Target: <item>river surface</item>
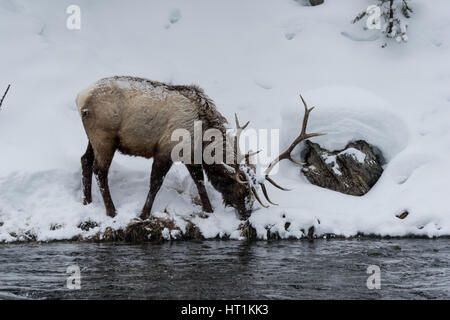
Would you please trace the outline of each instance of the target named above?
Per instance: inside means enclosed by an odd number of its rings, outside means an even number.
[[[82,243],[16,244],[0,244],[0,299],[438,299],[450,299],[450,240],[401,239],[397,240],[337,240],[253,242],[227,241],[180,242],[157,244],[125,245]],[[77,265],[81,274],[79,291],[67,288],[67,267]],[[380,267],[381,289],[368,289],[367,280],[370,275],[366,272],[370,265]]]

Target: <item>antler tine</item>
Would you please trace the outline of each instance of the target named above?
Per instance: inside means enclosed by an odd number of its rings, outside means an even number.
[[[236,135],[235,140],[236,138],[235,146],[236,154],[235,163],[236,169],[235,176],[235,180],[242,184],[250,184],[246,181],[244,181],[240,178],[238,168],[240,163],[244,158],[247,164],[249,164],[250,158],[252,156],[260,152],[250,152],[244,155],[241,154],[240,146],[239,141],[243,130],[248,126],[250,121],[248,121],[242,126],[240,125],[238,117],[236,113],[235,114],[236,131]],[[252,190],[248,190],[250,191],[250,196],[252,196]]]
[[[281,189],[281,186],[275,185],[273,180],[268,177],[269,173],[278,162],[284,159],[288,159],[295,164],[304,165],[305,163],[293,159],[291,153],[293,150],[301,141],[317,136],[325,135],[327,133],[306,133],[307,126],[309,118],[310,113],[315,107],[308,108],[308,106],[301,94],[300,97],[304,106],[304,115],[302,124],[302,128],[300,134],[291,144],[287,149],[283,152],[273,161],[266,170],[265,175],[266,179],[275,186]]]
[[[250,157],[258,154],[261,150],[255,152],[249,151],[247,154],[243,155],[241,153],[239,144],[240,136],[243,130],[249,125],[249,120],[242,126],[240,125],[238,117],[235,112],[235,120],[237,132],[236,135],[236,142],[235,146],[236,148],[236,165],[235,180],[242,184],[247,184],[249,192],[250,200],[254,198],[258,201],[261,206],[267,209],[269,206],[263,203],[254,186],[248,181],[244,181],[240,178],[238,170],[239,164],[244,158],[247,165],[251,164],[250,163]],[[263,191],[263,193],[268,202],[274,205],[278,204],[273,203],[268,196],[267,189],[263,183],[259,183]],[[279,186],[274,182],[270,182],[284,190],[288,190]]]
[[[262,151],[260,150],[259,150],[255,152],[250,151],[246,154],[245,155],[244,157],[247,165],[250,165],[250,157],[251,157],[260,153]]]
[[[270,178],[270,177],[267,176],[264,178],[274,186],[279,189],[285,191],[291,191],[291,189],[289,189],[282,187],[275,182],[275,181]]]
[[[246,155],[242,155],[241,152],[239,142],[242,131],[248,126],[250,121],[247,121],[245,125],[241,126],[239,123],[238,117],[236,113],[235,113],[236,133],[236,142],[235,146],[236,150],[236,165],[238,165],[242,160],[242,159],[246,158]]]
[[[243,130],[248,126],[250,121],[247,121],[245,125],[241,127],[239,123],[238,117],[236,113],[235,114],[235,120],[237,129]]]
[[[265,197],[268,202],[274,205],[279,205],[271,201],[268,195],[267,189],[266,188],[264,184],[262,183],[260,183],[261,188]]]
[[[236,135],[236,163],[239,164],[244,158],[246,162],[246,164],[250,164],[250,157],[251,157],[258,154],[261,150],[254,152],[250,151],[246,154],[242,156],[239,143],[241,132],[246,129],[250,122],[251,121],[247,121],[243,126],[240,125],[237,114],[235,112],[235,119],[237,132]]]
[[[308,106],[306,102],[300,93],[300,97],[303,103],[304,107],[304,115],[303,119],[301,135],[304,134],[306,134],[306,130],[307,124],[309,117],[310,112],[314,109],[314,107],[310,108],[308,108]]]
[[[262,206],[265,208],[267,208],[270,206],[265,205],[262,201],[257,193],[255,188],[253,187],[251,187],[251,193],[253,193],[256,199],[260,204]]]

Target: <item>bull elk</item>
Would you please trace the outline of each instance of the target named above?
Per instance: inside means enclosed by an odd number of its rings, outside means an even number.
[[[171,152],[177,142],[171,140],[172,131],[181,128],[186,129],[193,136],[194,121],[201,121],[204,130],[213,128],[220,130],[226,140],[226,120],[216,108],[212,100],[197,86],[172,85],[140,78],[124,76],[101,79],[77,95],[76,103],[89,141],[85,154],[81,157],[83,190],[83,204],[92,203],[91,187],[93,174],[95,174],[108,216],[115,217],[116,210],[109,191],[108,174],[111,163],[116,150],[124,154],[154,159],[150,179],[150,189],[144,206],[140,215],[141,220],[149,217],[155,197],[173,163]],[[217,163],[185,164],[197,187],[203,210],[208,213],[213,211],[204,184],[204,170],[214,188],[222,194],[224,204],[235,208],[242,219],[248,218],[252,211],[255,198],[262,206],[267,207],[257,193],[257,189],[261,188],[266,199],[271,203],[263,179],[256,178],[254,166],[250,164],[249,158],[255,153],[241,155],[238,142],[233,147],[233,164]],[[307,120],[310,110],[305,106],[306,113],[301,136],[296,139],[295,143],[313,135],[305,133]],[[265,178],[276,187],[286,191],[267,175],[276,163],[272,163],[269,167]],[[235,138],[239,142],[239,135],[249,124],[241,126],[235,115],[238,132]],[[291,152],[295,145],[277,158],[276,162],[285,158],[293,160],[286,152]]]

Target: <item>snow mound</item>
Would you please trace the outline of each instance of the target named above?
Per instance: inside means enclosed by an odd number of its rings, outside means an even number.
[[[312,90],[303,95],[309,107],[317,106],[311,113],[307,132],[324,132],[328,134],[313,139],[323,147],[329,150],[343,149],[350,141],[364,140],[380,149],[388,162],[407,146],[409,137],[409,131],[406,123],[395,110],[395,108],[372,93],[357,87],[341,86],[333,86]],[[281,147],[285,148],[292,142],[299,133],[304,113],[302,104],[299,98],[296,104],[287,106],[283,109],[282,116]]]

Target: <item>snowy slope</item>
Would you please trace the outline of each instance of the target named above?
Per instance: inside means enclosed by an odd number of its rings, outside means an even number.
[[[110,175],[110,185],[119,215],[113,219],[106,217],[98,190],[94,185],[94,204],[85,207],[81,205],[80,159],[87,142],[74,102],[77,93],[99,78],[114,75],[130,75],[179,84],[200,84],[229,120],[236,111],[242,121],[250,119],[252,128],[280,128],[282,148],[298,133],[303,108],[298,98],[300,91],[314,109],[310,121],[310,131],[324,131],[329,134],[313,140],[331,148],[340,148],[353,139],[363,138],[381,149],[388,160],[382,177],[371,191],[363,197],[345,195],[311,185],[300,173],[300,167],[283,162],[275,180],[294,190],[287,193],[270,187],[271,199],[281,205],[255,211],[250,220],[261,238],[266,237],[268,228],[284,237],[300,237],[313,224],[317,235],[332,233],[349,236],[359,233],[400,236],[410,234],[434,236],[450,235],[450,125],[450,23],[448,19],[450,4],[447,0],[412,1],[415,11],[409,27],[409,42],[405,44],[390,43],[385,49],[380,48],[384,39],[361,30],[361,25],[349,24],[355,15],[374,1],[368,0],[328,0],[321,6],[307,7],[296,1],[254,0],[241,1],[197,0],[108,1],[0,0],[0,90],[10,82],[12,86],[0,113],[0,241],[10,241],[27,232],[34,234],[38,240],[67,239],[82,232],[76,225],[89,219],[101,224],[93,232],[112,226],[120,229],[138,214],[147,194],[151,161],[116,154]],[[239,221],[232,209],[222,207],[220,195],[209,184],[207,189],[216,212],[206,219],[198,217],[201,208],[191,203],[197,191],[184,166],[176,165],[171,170],[156,200],[153,211],[160,216],[165,208],[181,227],[186,217],[198,225],[205,237],[225,236],[239,238]],[[82,10],[82,30],[72,31],[66,28],[66,7],[75,2]],[[410,212],[403,221],[394,216],[406,210]],[[288,231],[283,227],[290,221]]]

